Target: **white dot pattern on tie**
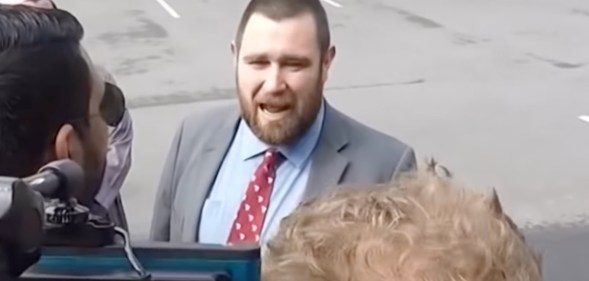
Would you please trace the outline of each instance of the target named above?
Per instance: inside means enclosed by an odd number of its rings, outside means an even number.
[[[237,213],[233,226],[229,235],[227,243],[231,245],[241,242],[253,242],[258,243],[260,240],[260,233],[264,224],[265,215],[266,215],[273,185],[275,181],[275,174],[279,153],[276,151],[267,151],[262,162],[255,172],[252,176],[242,200],[240,207]]]

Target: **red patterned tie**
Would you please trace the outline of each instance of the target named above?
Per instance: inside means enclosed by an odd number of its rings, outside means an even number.
[[[242,201],[228,238],[227,244],[232,245],[242,243],[259,243],[261,230],[263,226],[266,213],[268,207],[273,186],[278,159],[280,154],[274,150],[269,150],[265,153],[263,161],[257,169],[252,177]]]

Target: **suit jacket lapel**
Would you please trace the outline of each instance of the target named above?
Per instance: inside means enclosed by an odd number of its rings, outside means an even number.
[[[204,148],[191,162],[193,166],[189,167],[192,180],[188,182],[193,185],[187,188],[188,192],[185,199],[185,210],[182,231],[182,241],[189,242],[199,241],[198,234],[201,215],[201,211],[207,198],[223,160],[231,144],[239,122],[239,113],[233,110],[222,123],[219,128],[210,128],[211,132],[202,132],[205,134],[214,134]]]
[[[326,191],[341,183],[345,171],[349,164],[349,159],[344,155],[340,153],[349,142],[347,131],[345,127],[345,121],[341,119],[341,115],[326,102],[325,118],[320,138],[312,156],[312,163],[311,170],[304,198],[306,200]]]

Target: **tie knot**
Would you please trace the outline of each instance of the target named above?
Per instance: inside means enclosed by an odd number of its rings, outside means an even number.
[[[272,159],[275,160],[279,156],[280,152],[273,148],[271,148],[266,151],[264,155],[264,160],[267,161]]]
[[[263,163],[271,167],[276,166],[277,163],[281,154],[280,152],[273,148],[269,149],[264,153],[264,155]]]

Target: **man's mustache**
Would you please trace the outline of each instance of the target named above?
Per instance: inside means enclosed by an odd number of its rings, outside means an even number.
[[[278,95],[273,94],[260,96],[256,96],[254,100],[255,104],[259,106],[260,105],[265,105],[278,107],[282,107],[294,105],[296,102],[295,94],[293,93],[282,93]]]

